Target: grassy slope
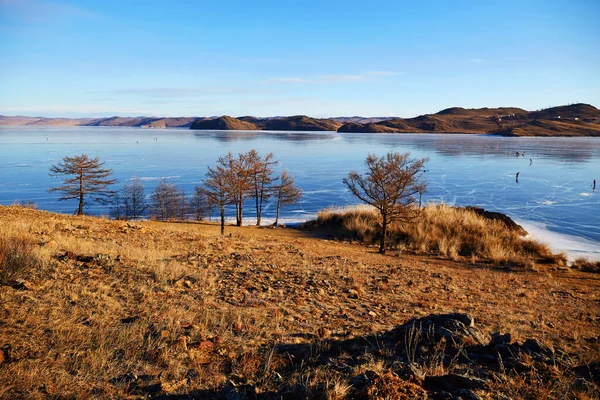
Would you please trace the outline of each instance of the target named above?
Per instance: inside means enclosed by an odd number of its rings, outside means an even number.
[[[561,269],[510,273],[467,261],[406,254],[381,255],[362,245],[321,239],[296,230],[247,227],[226,227],[227,237],[218,237],[218,227],[210,224],[111,221],[97,218],[68,216],[0,205],[0,222],[5,236],[26,235],[34,242],[42,266],[25,275],[26,286],[0,286],[0,348],[7,359],[0,366],[0,397],[47,397],[51,395],[86,397],[121,397],[136,391],[141,382],[148,382],[147,390],[162,393],[192,393],[202,397],[236,386],[236,392],[248,387],[259,392],[276,391],[285,386],[338,399],[351,394],[350,378],[367,370],[396,383],[400,379],[392,374],[399,362],[372,349],[357,360],[335,358],[335,362],[293,364],[292,358],[274,351],[276,344],[309,345],[317,354],[329,341],[355,338],[385,332],[415,316],[453,312],[467,312],[474,316],[478,328],[488,336],[495,332],[510,332],[517,341],[532,337],[554,349],[566,351],[573,366],[600,359],[597,291],[599,280],[597,275]],[[579,391],[594,394],[594,388],[574,389],[562,370],[556,369],[549,381],[538,381],[527,368],[522,374],[508,374],[480,395],[497,391],[508,393],[513,398],[546,396],[548,388],[570,387],[550,393],[555,398]],[[473,373],[473,368],[453,364],[444,366],[422,365],[426,374]]]

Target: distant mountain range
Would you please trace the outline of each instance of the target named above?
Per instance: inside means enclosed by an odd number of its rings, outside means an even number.
[[[0,126],[5,125],[32,126],[106,126],[129,127],[164,128],[185,127],[189,127],[198,117],[143,117],[118,117],[118,116],[102,118],[81,118],[77,119],[59,118],[32,117],[20,116],[6,116],[0,115]]]
[[[212,117],[121,117],[72,119],[13,116],[0,116],[0,125],[100,126],[138,127],[151,128],[187,128],[198,130],[258,130],[281,131],[326,131],[376,133],[458,133],[495,134],[507,136],[600,136],[600,110],[591,105],[580,103],[532,111],[512,107],[468,109],[457,107],[449,108],[434,114],[427,114],[412,118],[358,117],[336,117],[321,119],[304,116],[271,117],[263,118],[248,116],[235,118],[230,116]]]

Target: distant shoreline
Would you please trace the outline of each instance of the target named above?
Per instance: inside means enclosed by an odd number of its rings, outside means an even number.
[[[489,134],[516,137],[528,136],[543,137],[600,137],[600,110],[589,104],[573,104],[534,111],[512,107],[468,109],[457,107],[449,108],[434,114],[427,114],[411,118],[387,117],[346,117],[314,118],[303,115],[261,118],[249,116],[237,117],[225,116],[215,117],[128,117],[88,118],[56,118],[13,116],[0,116],[0,126],[28,126],[129,127],[152,128],[187,128],[193,130],[256,131],[336,131],[340,133],[443,133],[470,134]]]

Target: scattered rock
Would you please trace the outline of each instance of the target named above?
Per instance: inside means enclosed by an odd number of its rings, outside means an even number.
[[[404,342],[408,340],[412,341],[415,346],[424,349],[434,348],[441,340],[447,344],[446,351],[456,352],[466,346],[477,345],[483,345],[486,341],[485,337],[475,326],[473,317],[467,314],[454,313],[452,314],[445,314],[431,315],[420,318],[413,318],[393,331],[398,340]]]
[[[598,385],[600,385],[600,361],[596,361],[591,363],[578,366],[573,368],[572,371],[577,375],[588,381],[594,382]]]
[[[139,320],[140,318],[140,316],[136,316],[131,316],[120,319],[120,322],[124,324],[131,324]]]
[[[13,289],[20,290],[36,290],[37,286],[30,282],[22,279],[19,279],[15,281],[13,285],[12,284]]]

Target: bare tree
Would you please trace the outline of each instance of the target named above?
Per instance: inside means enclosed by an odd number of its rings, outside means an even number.
[[[178,219],[182,221],[187,219],[188,214],[190,210],[189,200],[185,192],[186,191],[182,189],[176,191],[174,199],[175,205],[175,214]]]
[[[252,196],[255,200],[257,221],[256,225],[260,227],[264,203],[270,198],[272,193],[270,189],[274,180],[272,177],[273,173],[273,166],[279,162],[274,159],[273,153],[268,153],[263,160],[255,149],[251,149],[246,155],[248,159],[248,165],[250,169],[250,179],[252,187]]]
[[[411,159],[409,152],[402,154],[395,152],[390,152],[385,156],[379,158],[371,154],[366,158],[367,173],[363,176],[352,170],[343,181],[354,195],[362,201],[374,207],[380,212],[382,220],[379,253],[386,253],[386,238],[388,225],[394,221],[407,220],[416,216],[419,210],[414,206],[417,200],[415,195],[423,193],[426,189],[426,183],[422,177],[424,164],[429,160],[426,158],[418,159]]]
[[[125,184],[121,192],[121,197],[123,202],[125,217],[128,219],[138,219],[142,217],[147,209],[147,204],[143,185],[137,177],[133,177],[131,183],[132,184]]]
[[[225,208],[227,205],[235,203],[236,198],[230,183],[231,180],[229,176],[230,172],[227,167],[227,163],[223,163],[219,161],[214,168],[209,167],[206,178],[203,182],[202,190],[207,197],[210,204],[212,204],[218,207],[220,212],[221,230],[221,235],[224,235],[225,213]]]
[[[244,203],[252,194],[252,189],[250,157],[247,153],[241,153],[235,158],[230,151],[226,156],[220,157],[217,161],[217,165],[222,167],[221,174],[228,188],[229,193],[233,196],[233,200],[236,210],[236,226],[242,226],[243,222],[243,207]]]
[[[64,180],[62,186],[50,188],[50,192],[60,191],[64,194],[59,200],[65,200],[78,199],[78,207],[75,213],[82,216],[87,197],[101,204],[107,204],[115,192],[106,188],[115,183],[116,179],[107,179],[112,174],[112,170],[103,168],[105,162],[100,162],[99,158],[90,158],[85,154],[80,155],[71,157],[67,156],[63,158],[62,162],[51,166],[49,175],[52,176],[62,175],[67,176]]]
[[[302,197],[302,190],[295,186],[293,177],[288,175],[287,171],[283,171],[279,178],[279,182],[273,187],[275,195],[277,199],[276,214],[276,219],[274,225],[277,225],[280,214],[280,210],[283,205],[289,205],[297,203]]]
[[[150,196],[150,211],[152,216],[158,220],[165,221],[176,218],[179,214],[179,199],[180,193],[174,183],[171,183],[163,179]]]
[[[211,211],[212,205],[203,187],[198,186],[194,188],[194,193],[191,199],[189,204],[191,213],[192,213],[197,221],[203,220],[206,215],[210,215]]]
[[[109,211],[109,216],[115,220],[119,220],[126,219],[124,207],[124,202],[120,192],[116,192],[112,199]]]

